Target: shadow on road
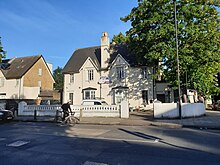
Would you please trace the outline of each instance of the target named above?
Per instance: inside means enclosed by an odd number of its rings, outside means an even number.
[[[171,143],[166,142],[162,139],[155,136],[148,135],[141,132],[136,132],[135,130],[135,132],[120,128],[118,130],[122,131],[127,133],[141,138],[151,140],[155,140],[153,141],[157,142],[170,146],[180,149],[185,150],[200,152],[202,152],[202,151],[195,149],[185,147],[176,145]]]

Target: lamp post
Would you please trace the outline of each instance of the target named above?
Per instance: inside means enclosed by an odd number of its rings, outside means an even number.
[[[179,109],[179,116],[180,120],[182,117],[181,102],[181,97],[180,82],[180,76],[179,61],[178,46],[178,34],[177,23],[178,25],[177,21],[177,17],[176,14],[177,16],[176,12],[177,14],[176,7],[176,0],[174,0],[174,6],[175,22],[175,32],[176,48],[176,54],[177,66],[177,70],[178,86],[178,93]]]

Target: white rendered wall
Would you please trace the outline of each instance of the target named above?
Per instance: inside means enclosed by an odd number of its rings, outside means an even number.
[[[179,117],[179,109],[177,105],[177,103],[154,103],[154,118],[175,118]],[[182,117],[194,117],[201,116],[205,114],[205,107],[203,103],[192,103],[194,104],[188,103],[182,103],[181,105],[181,109]]]

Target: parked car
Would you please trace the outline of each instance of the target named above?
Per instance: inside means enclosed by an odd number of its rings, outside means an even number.
[[[4,121],[13,120],[14,118],[13,112],[10,110],[8,110],[0,108],[0,121]]]
[[[214,110],[220,110],[220,100],[219,100],[215,102],[214,101],[212,108]]]
[[[95,100],[90,99],[92,100],[83,100],[82,104],[80,105],[109,105],[103,100],[99,100],[93,99]]]

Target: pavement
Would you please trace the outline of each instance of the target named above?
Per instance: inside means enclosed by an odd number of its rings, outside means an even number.
[[[159,127],[176,128],[188,127],[189,128],[210,129],[216,129],[220,130],[220,111],[206,111],[206,113],[204,116],[191,118],[175,119],[154,119],[153,116],[153,111],[141,111],[139,112],[132,112],[130,113],[130,117],[127,119],[120,118],[104,117],[84,117],[80,118],[78,124],[85,124],[106,125],[117,125],[138,126],[155,126]],[[13,120],[15,121],[32,122],[55,122],[53,117],[37,117],[35,120],[33,116],[18,116]]]

